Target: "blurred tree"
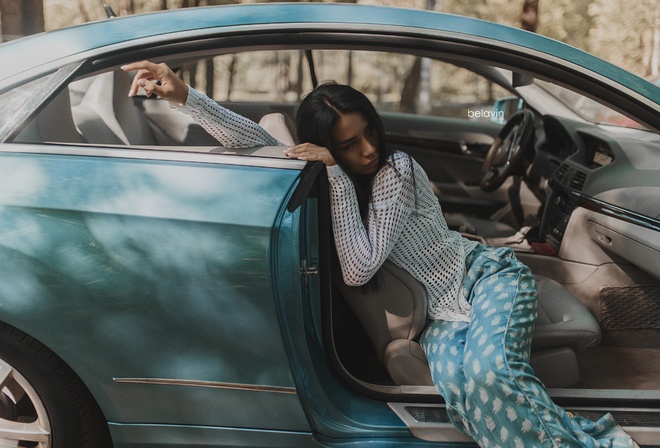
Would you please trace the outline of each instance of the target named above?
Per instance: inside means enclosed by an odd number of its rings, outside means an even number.
[[[0,26],[2,30],[2,41],[7,40],[44,31],[44,9],[43,0],[23,0],[19,1],[13,0],[0,0]]]
[[[593,18],[593,26],[589,31],[589,41],[588,50],[604,56],[608,61],[632,71],[642,76],[648,76],[658,72],[657,61],[660,44],[660,37],[656,37],[660,31],[660,3],[656,0],[640,0],[633,2],[622,0],[594,0],[589,10]]]
[[[538,7],[539,5],[539,0],[524,0],[523,5],[521,16],[521,28],[532,32],[536,32],[538,23],[539,11]]]
[[[418,93],[419,83],[421,76],[421,58],[418,57],[413,64],[410,71],[404,80],[403,87],[401,91],[401,98],[399,104],[399,111],[404,112],[415,112],[416,100]]]
[[[660,55],[660,0],[555,0],[543,2],[536,0],[435,0],[437,9],[449,13],[473,17],[507,25],[529,29],[593,53],[613,63],[643,76],[657,74]],[[0,31],[5,35],[4,40],[28,34],[106,18],[102,3],[108,3],[118,15],[135,14],[165,9],[237,3],[274,2],[278,0],[0,0]],[[424,9],[428,7],[427,0],[337,0],[343,2]],[[350,78],[360,76],[354,72]],[[200,68],[200,74],[206,70]]]
[[[432,94],[429,80],[430,78],[430,59],[417,57],[414,63],[404,82],[399,103],[399,110],[405,112],[411,112],[415,110],[421,113],[430,113],[432,106]],[[437,9],[437,0],[426,0],[424,9],[432,11]]]
[[[555,0],[551,3],[546,2],[539,6],[539,16],[544,19],[538,23],[537,32],[547,36],[590,52],[589,43],[589,34],[594,25],[594,18],[591,12],[592,6],[595,0]]]

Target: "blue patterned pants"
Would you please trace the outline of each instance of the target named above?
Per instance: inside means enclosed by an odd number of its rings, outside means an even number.
[[[529,364],[530,348],[537,311],[537,293],[535,280],[530,270],[516,259],[510,249],[478,246],[467,258],[463,293],[472,305],[471,322],[432,321],[424,331],[420,341],[428,359],[434,384],[447,403],[448,414],[456,429],[472,437],[483,448],[582,447],[633,447],[632,439],[617,425],[609,414],[596,422],[571,416],[554,404]]]

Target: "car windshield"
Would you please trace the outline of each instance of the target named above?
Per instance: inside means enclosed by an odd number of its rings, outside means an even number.
[[[565,88],[561,86],[540,80],[536,80],[537,84],[582,118],[593,123],[611,125],[629,128],[646,129],[643,125],[608,107],[576,92]]]

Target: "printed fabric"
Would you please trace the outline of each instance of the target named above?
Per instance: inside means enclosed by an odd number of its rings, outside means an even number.
[[[614,420],[609,413],[596,422],[577,416],[572,416],[554,404],[540,380],[535,376],[529,362],[534,325],[537,315],[537,292],[534,277],[529,269],[515,258],[511,249],[479,246],[466,258],[467,273],[463,291],[472,304],[473,316],[471,322],[434,321],[424,330],[420,342],[428,360],[434,384],[445,400],[449,417],[458,430],[472,437],[483,448],[572,448],[576,447],[597,448],[633,448],[633,441]]]

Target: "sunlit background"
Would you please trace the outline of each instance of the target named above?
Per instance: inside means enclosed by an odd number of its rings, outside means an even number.
[[[460,0],[354,0],[343,3],[371,4],[435,10],[474,17],[531,30],[588,51],[643,77],[657,77],[659,72],[660,40],[660,2],[655,0]],[[95,20],[103,20],[106,16],[103,5],[107,3],[118,16],[166,9],[236,3],[258,3],[252,0],[22,0],[0,0],[1,32],[5,41],[20,36]]]

